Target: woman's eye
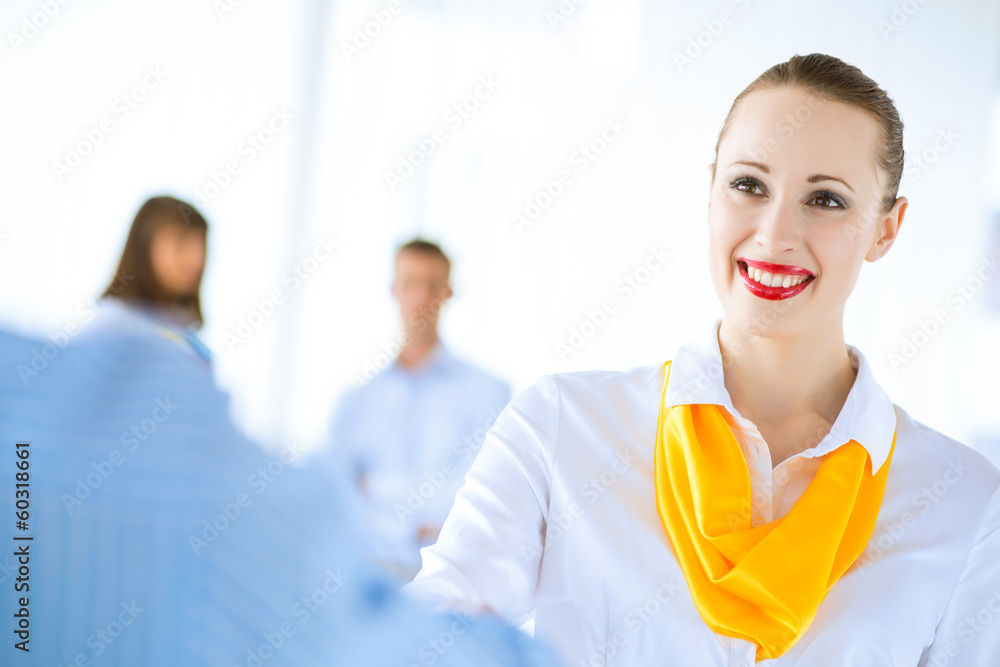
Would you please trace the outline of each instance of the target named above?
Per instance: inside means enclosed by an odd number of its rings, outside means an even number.
[[[813,197],[812,202],[819,207],[832,208],[845,208],[845,204],[842,200],[831,193],[820,193]]]
[[[763,189],[761,183],[755,179],[749,178],[741,178],[732,182],[730,187],[738,191],[750,194],[761,194]]]

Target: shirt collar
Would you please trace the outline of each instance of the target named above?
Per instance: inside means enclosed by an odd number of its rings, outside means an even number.
[[[846,345],[850,358],[858,373],[848,396],[829,433],[815,446],[800,453],[806,457],[819,457],[854,439],[866,449],[872,461],[873,472],[879,469],[888,457],[896,424],[895,410],[889,397],[875,379],[870,365],[860,350],[852,345]],[[716,404],[724,407],[736,418],[742,417],[735,409],[724,383],[718,332],[722,320],[718,318],[706,332],[705,336],[689,342],[679,348],[671,363],[670,378],[665,398],[666,407],[687,404]]]
[[[439,338],[423,360],[415,367],[409,368],[405,368],[399,363],[398,358],[393,361],[393,370],[408,377],[422,376],[434,372],[446,372],[452,364],[454,358],[449,349],[440,338]]]

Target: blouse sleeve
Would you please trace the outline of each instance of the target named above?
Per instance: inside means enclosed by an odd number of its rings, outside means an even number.
[[[560,399],[557,379],[549,374],[518,394],[502,412],[488,434],[444,523],[437,543],[422,549],[422,569],[414,580],[402,590],[439,610],[448,608],[469,611],[491,610],[509,623],[520,626],[533,609],[545,532],[552,466],[560,419]]]
[[[923,653],[917,667],[944,665],[955,667],[994,667],[1000,663],[1000,486],[994,492],[988,504],[977,535],[955,589],[938,626],[932,643]]]

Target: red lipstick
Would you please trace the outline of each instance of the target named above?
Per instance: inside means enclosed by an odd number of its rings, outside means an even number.
[[[783,265],[740,257],[737,262],[742,280],[749,291],[756,296],[768,300],[780,300],[790,298],[802,292],[813,280],[815,276],[809,271],[800,267],[789,265]],[[806,280],[796,285],[787,287],[767,287],[753,280],[747,272],[747,266],[773,274],[792,275],[800,275],[807,276]]]

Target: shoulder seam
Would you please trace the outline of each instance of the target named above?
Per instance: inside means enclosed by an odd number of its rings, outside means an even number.
[[[548,476],[550,491],[547,499],[545,516],[547,524],[552,499],[551,488],[551,482],[553,478],[555,463],[559,445],[559,435],[561,428],[561,418],[562,412],[561,405],[562,401],[561,388],[559,381],[554,375],[550,375],[555,386],[557,394],[556,399],[556,428],[553,436],[552,453],[548,468]]]

